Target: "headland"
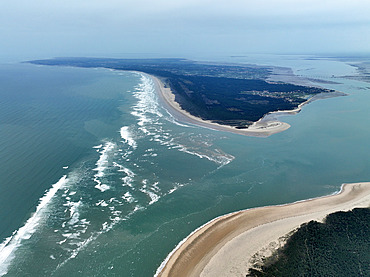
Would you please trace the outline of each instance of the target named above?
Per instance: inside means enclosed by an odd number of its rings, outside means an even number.
[[[281,122],[274,118],[277,114],[296,113],[300,111],[302,106],[317,98],[338,96],[335,91],[322,88],[307,81],[285,70],[269,66],[264,66],[245,64],[226,64],[199,62],[183,59],[116,59],[94,58],[55,58],[57,59],[30,61],[30,63],[45,65],[70,66],[92,68],[107,68],[116,70],[137,71],[157,77],[156,81],[160,97],[168,110],[178,119],[203,127],[250,136],[266,136],[283,131],[289,128],[288,124]],[[288,82],[280,81],[279,78],[286,79],[288,75]]]
[[[209,120],[204,120],[191,114],[187,111],[181,108],[180,104],[175,101],[175,95],[169,87],[165,87],[164,83],[156,76],[150,75],[153,80],[154,80],[159,97],[164,106],[172,116],[178,120],[188,123],[203,127],[220,131],[230,132],[242,135],[260,137],[264,137],[287,130],[291,126],[287,123],[282,122],[275,120],[266,120],[263,118],[253,124],[247,128],[243,129],[239,129],[235,127],[221,124],[215,123]],[[296,113],[300,111],[301,107],[289,112]]]

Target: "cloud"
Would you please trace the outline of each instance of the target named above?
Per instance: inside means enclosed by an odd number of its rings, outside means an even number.
[[[271,52],[277,52],[292,48],[316,51],[321,47],[330,48],[334,51],[338,51],[346,45],[348,50],[358,51],[365,49],[366,43],[370,43],[370,1],[364,0],[258,0],[156,0],[62,0],[1,0],[0,5],[0,36],[7,39],[0,47],[0,51],[5,53],[11,51],[32,51],[36,54],[39,48],[53,53],[53,49],[60,54],[64,50],[69,53],[74,51],[79,53],[85,51],[95,52],[114,51],[142,51],[149,52],[153,49],[175,52],[198,51],[237,51],[240,44],[239,51],[254,51],[258,49]],[[362,43],[357,45],[347,40],[358,41],[360,37]],[[207,42],[212,42],[212,47],[207,46]],[[321,46],[324,39],[325,45]]]

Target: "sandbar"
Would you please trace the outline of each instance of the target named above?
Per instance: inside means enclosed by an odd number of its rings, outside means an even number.
[[[347,211],[356,208],[370,208],[370,182],[343,184],[339,192],[331,195],[292,203],[283,205],[254,208],[231,213],[214,219],[197,229],[181,242],[168,256],[158,269],[155,276],[167,276],[171,277],[194,276],[211,277],[224,276],[245,276],[250,268],[253,256],[257,253],[294,230],[304,223],[313,220],[321,221],[329,214],[339,211]]]

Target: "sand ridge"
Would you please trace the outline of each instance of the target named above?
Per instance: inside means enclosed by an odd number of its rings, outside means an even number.
[[[346,211],[358,207],[370,207],[370,182],[365,183],[343,184],[340,192],[336,194],[278,206],[268,206],[240,211],[219,217],[207,223],[188,236],[166,260],[158,270],[156,276],[205,276],[244,276],[251,265],[250,261],[254,254],[298,227],[302,224],[311,220],[321,220],[331,213],[338,211]]]

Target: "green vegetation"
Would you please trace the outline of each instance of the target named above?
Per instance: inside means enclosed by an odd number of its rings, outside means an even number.
[[[370,217],[370,209],[354,209],[353,211],[333,213],[327,217],[324,223],[320,223],[313,221],[302,225],[288,240],[286,244],[282,249],[278,250],[278,255],[265,260],[263,266],[250,269],[246,276],[256,277],[281,276],[287,277],[308,276],[334,276],[338,277],[363,276],[370,276],[370,231],[369,227]]]
[[[203,64],[188,60],[180,59],[108,59],[86,58],[57,58],[59,59],[31,61],[31,63],[47,65],[64,65],[82,67],[101,67],[122,70],[140,71],[160,77],[174,93],[177,101],[183,109],[194,115],[217,123],[234,126],[238,128],[245,128],[268,113],[279,110],[291,110],[307,100],[310,96],[329,91],[324,89],[283,83],[274,83],[266,81],[271,72],[272,68],[252,65],[245,65]]]
[[[180,103],[181,107],[196,116],[219,123],[229,125],[233,125],[240,128],[250,125],[252,122],[257,121],[269,112],[280,110],[289,110],[293,109],[306,100],[306,95],[314,95],[324,91],[322,89],[279,83],[269,83],[260,79],[243,79],[216,77],[192,76],[170,77],[167,80],[172,90],[176,92],[176,101]]]

